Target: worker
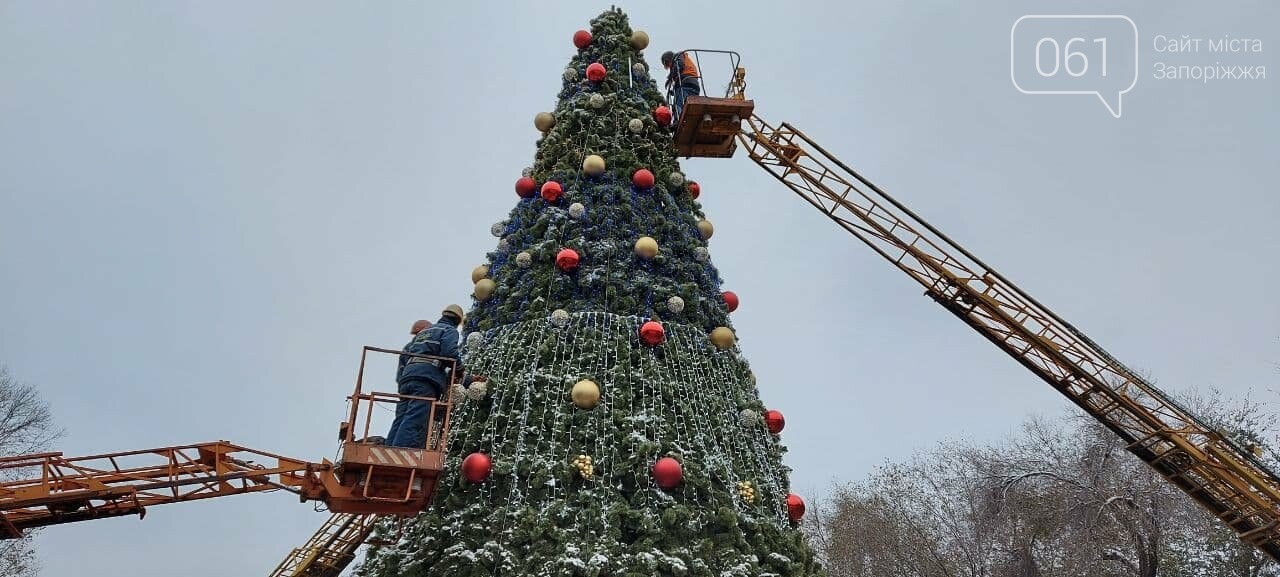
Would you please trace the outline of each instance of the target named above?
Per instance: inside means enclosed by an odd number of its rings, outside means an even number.
[[[403,347],[404,352],[431,356],[440,358],[429,358],[401,355],[397,372],[398,394],[403,395],[438,399],[444,396],[449,379],[447,371],[454,370],[454,377],[460,375],[462,370],[459,354],[459,339],[458,330],[464,317],[462,309],[459,305],[451,304],[442,311],[441,317],[435,324],[416,333],[411,341]],[[420,449],[426,446],[426,428],[433,401],[417,399],[401,399],[397,404],[393,423],[385,441],[385,445]],[[445,416],[444,411],[438,408],[435,416],[436,424],[435,429],[439,429]]]
[[[662,54],[661,63],[668,71],[668,76],[666,80],[666,87],[669,93],[673,93],[673,123],[678,124],[685,101],[688,96],[700,94],[700,75],[692,56],[683,51],[678,53],[667,51]]]
[[[431,327],[432,323],[424,319],[419,319],[412,324],[410,332],[411,335],[416,335],[423,330]]]

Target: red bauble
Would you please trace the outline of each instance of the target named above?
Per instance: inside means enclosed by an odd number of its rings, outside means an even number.
[[[647,321],[641,327],[639,333],[641,341],[650,346],[659,344],[665,339],[665,330],[660,322],[652,321]]]
[[[785,420],[782,413],[776,410],[769,410],[764,413],[764,418],[768,431],[775,435],[780,433],[785,428]]]
[[[653,476],[655,481],[658,486],[664,489],[671,489],[680,485],[683,477],[681,464],[675,459],[670,457],[664,457],[657,460],[653,468]]]
[[[548,181],[541,187],[541,196],[548,202],[556,202],[561,196],[563,191],[561,186],[558,182],[552,181]]]
[[[803,518],[805,511],[805,502],[797,495],[793,494],[789,494],[786,498],[786,502],[788,513],[788,518],[793,522],[798,522]]]
[[[522,177],[515,182],[515,189],[518,195],[523,198],[529,198],[533,197],[537,189],[537,185],[533,179],[529,177]]]
[[[693,199],[697,199],[700,194],[700,188],[699,184],[695,182],[688,183],[688,189]]]
[[[665,126],[669,125],[672,120],[672,111],[667,106],[658,106],[653,113],[654,118],[660,125]]]
[[[735,292],[729,291],[725,291],[721,294],[729,312],[733,312],[739,307],[739,299]]]
[[[606,68],[598,62],[594,62],[586,68],[586,75],[589,80],[593,82],[600,82],[606,77]]]
[[[590,44],[592,40],[592,36],[591,33],[585,30],[577,30],[573,36],[573,42],[576,47],[580,49],[584,48]]]
[[[578,267],[580,260],[580,255],[573,249],[566,248],[558,251],[555,261],[557,267],[566,272],[570,272]]]
[[[464,478],[468,481],[474,483],[479,483],[484,481],[488,477],[492,470],[492,460],[488,455],[479,452],[469,454],[463,461],[461,471]]]
[[[645,190],[652,188],[655,182],[655,178],[652,172],[646,169],[638,169],[633,175],[632,181],[635,186],[640,189]]]

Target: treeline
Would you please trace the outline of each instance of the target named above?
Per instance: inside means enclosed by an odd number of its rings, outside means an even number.
[[[1280,569],[1128,452],[1118,437],[1078,411],[1069,416],[1030,419],[1007,441],[989,445],[948,441],[903,463],[886,464],[861,482],[836,486],[807,519],[806,529],[832,577],[1278,577]],[[1245,446],[1260,447],[1274,435],[1276,418],[1256,402],[1228,403],[1216,391],[1206,396],[1185,398],[1194,411]]]

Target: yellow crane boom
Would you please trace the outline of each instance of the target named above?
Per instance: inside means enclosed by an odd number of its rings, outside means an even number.
[[[1255,545],[1273,559],[1280,560],[1280,480],[1262,461],[1210,426],[1105,351],[1102,347],[791,125],[771,125],[753,113],[744,119],[750,129],[736,135],[751,160],[925,288],[925,294],[999,347],[1127,442],[1129,450],[1234,530],[1241,539]],[[742,69],[737,70],[727,101],[742,101]]]
[[[372,533],[381,516],[370,514],[335,513],[319,528],[305,544],[292,550],[270,575],[274,577],[338,577],[347,566],[354,561],[357,551]]]

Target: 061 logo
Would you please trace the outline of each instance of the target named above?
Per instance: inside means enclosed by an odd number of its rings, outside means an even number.
[[[1135,23],[1125,15],[1026,15],[1015,21],[1010,32],[1010,65],[1012,82],[1019,91],[1026,94],[1083,94],[1096,95],[1116,119],[1121,117],[1121,97],[1136,85],[1138,66],[1138,33]]]

